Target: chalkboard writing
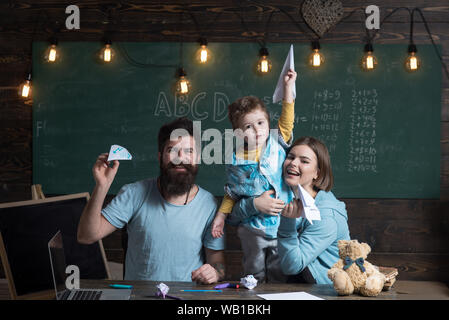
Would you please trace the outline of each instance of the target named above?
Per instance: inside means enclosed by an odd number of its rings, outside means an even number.
[[[231,128],[227,115],[227,105],[243,95],[256,95],[264,101],[271,116],[271,128],[275,128],[281,112],[281,103],[272,104],[272,96],[290,44],[268,44],[273,65],[271,73],[263,77],[255,74],[253,67],[257,60],[258,45],[254,43],[212,43],[208,45],[216,57],[211,65],[200,66],[194,63],[195,43],[184,43],[184,67],[192,86],[191,92],[185,96],[176,95],[172,89],[175,81],[175,68],[162,67],[138,68],[128,64],[118,51],[113,62],[107,65],[97,63],[93,57],[101,44],[78,42],[60,43],[62,61],[56,65],[45,64],[41,58],[48,44],[37,42],[33,47],[34,104],[33,109],[33,183],[42,185],[46,193],[70,193],[92,190],[94,184],[91,168],[97,156],[115,144],[126,147],[134,157],[130,162],[123,161],[110,192],[117,193],[121,185],[159,175],[156,139],[160,125],[182,115],[200,122],[202,131],[207,133],[202,140],[202,152],[209,153],[212,149],[209,144],[219,137],[207,130],[215,129],[222,134],[222,145],[224,150],[224,131]],[[327,62],[318,70],[311,70],[306,63],[311,49],[308,44],[294,44],[295,64],[298,73],[294,136],[311,135],[323,139],[330,151],[335,180],[334,192],[338,197],[371,198],[439,198],[440,154],[441,64],[430,45],[419,45],[422,67],[417,73],[407,73],[403,65],[407,45],[375,45],[379,65],[373,72],[364,72],[358,64],[363,54],[362,46],[355,44],[326,44],[321,47]],[[152,64],[179,65],[179,43],[156,43],[119,43],[136,60]],[[197,183],[217,196],[222,194],[225,181],[224,165],[209,160],[201,163]]]
[[[314,95],[312,121],[311,130],[312,134],[321,140],[327,142],[327,147],[330,153],[334,153],[336,149],[338,137],[339,125],[339,121],[342,117],[342,111],[343,105],[341,99],[341,93],[339,90],[331,91],[325,89],[320,91],[315,90]]]
[[[353,90],[352,95],[352,101],[350,129],[350,136],[349,143],[350,149],[348,169],[349,172],[364,172],[368,171],[377,173],[376,162],[376,114],[378,101],[377,98],[378,94],[376,89],[369,90],[363,89],[365,90]]]

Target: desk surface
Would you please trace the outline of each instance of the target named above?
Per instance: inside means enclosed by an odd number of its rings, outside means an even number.
[[[363,297],[358,295],[344,296],[338,296],[331,285],[289,284],[261,284],[252,290],[244,288],[236,289],[223,289],[223,293],[215,293],[197,292],[195,293],[179,291],[183,289],[213,289],[214,285],[199,285],[195,283],[177,282],[163,282],[170,287],[169,294],[187,300],[211,300],[215,299],[226,300],[262,300],[256,294],[272,293],[295,292],[303,291],[327,300],[360,300],[364,299],[377,300],[449,300],[449,287],[445,284],[441,282],[425,281],[404,281],[398,280],[389,291],[383,291],[376,297]],[[138,300],[147,300],[160,299],[155,296],[157,290],[155,286],[161,282],[143,281],[101,280],[81,280],[81,288],[109,288],[108,285],[113,283],[130,284],[134,286],[131,299]],[[0,279],[0,300],[5,300],[9,299],[8,288],[6,279]],[[53,296],[55,292],[51,292]]]
[[[229,288],[223,289],[223,293],[195,292],[183,292],[179,290],[198,289],[212,289],[217,284],[211,285],[199,285],[195,283],[175,282],[163,282],[170,287],[169,294],[187,300],[211,300],[215,299],[226,300],[230,299],[251,300],[261,300],[258,294],[274,293],[295,292],[303,291],[326,300],[359,300],[363,299],[398,300],[449,300],[449,287],[445,284],[440,282],[424,281],[397,281],[389,291],[383,291],[376,297],[363,297],[358,295],[344,296],[338,296],[331,285],[291,284],[261,284],[252,290],[244,288],[234,289]],[[81,286],[85,288],[106,287],[110,283],[132,284],[134,286],[131,299],[143,300],[160,299],[154,296],[157,291],[156,285],[161,282],[143,281],[121,281],[81,280]]]

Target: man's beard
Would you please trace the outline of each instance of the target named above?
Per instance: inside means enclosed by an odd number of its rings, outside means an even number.
[[[188,192],[194,184],[198,169],[198,165],[184,164],[182,163],[178,165],[175,165],[170,162],[164,167],[163,163],[160,166],[160,185],[163,193],[167,195],[172,195],[177,196],[182,195]],[[172,168],[181,167],[186,168],[186,172],[177,172]]]

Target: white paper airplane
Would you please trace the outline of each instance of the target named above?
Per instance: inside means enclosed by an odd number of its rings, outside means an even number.
[[[313,226],[313,220],[321,220],[320,212],[318,208],[317,208],[315,204],[315,200],[299,183],[298,186],[297,194],[295,194],[296,198],[301,200],[304,209],[302,215],[300,216],[306,218]]]
[[[127,149],[121,146],[117,145],[112,145],[110,149],[109,156],[107,161],[116,160],[131,160],[132,158],[131,154],[129,153]]]
[[[294,56],[293,45],[291,45],[289,52],[286,59],[277,84],[275,91],[273,95],[273,103],[276,103],[280,101],[284,98],[284,77],[290,69],[295,71],[294,62]],[[293,99],[297,98],[296,97],[296,86],[293,86]]]

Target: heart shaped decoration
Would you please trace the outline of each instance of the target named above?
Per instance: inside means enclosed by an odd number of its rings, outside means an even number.
[[[334,26],[342,19],[344,11],[342,3],[338,0],[305,0],[303,4],[301,9],[303,18],[309,27],[317,34],[321,37],[331,28]]]

